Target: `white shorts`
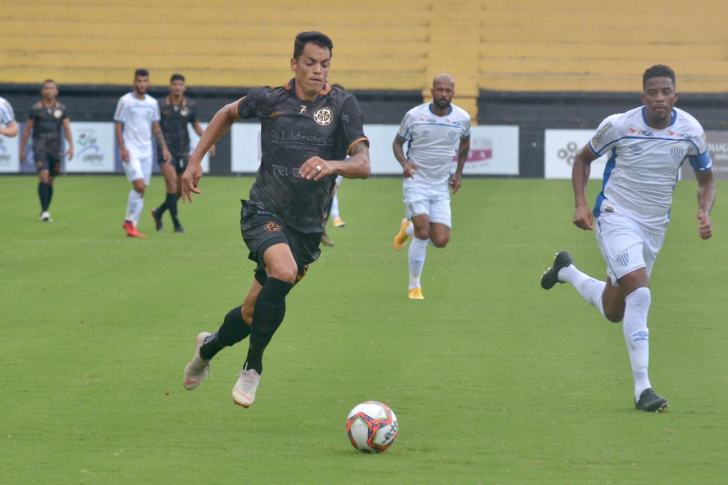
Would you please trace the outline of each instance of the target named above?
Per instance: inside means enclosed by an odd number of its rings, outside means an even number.
[[[146,186],[150,185],[152,170],[152,155],[146,156],[141,156],[130,151],[129,156],[129,162],[122,162],[127,178],[131,182],[140,179],[144,179]]]
[[[620,214],[604,214],[595,219],[597,240],[603,256],[607,264],[607,273],[614,286],[619,286],[617,281],[624,276],[641,268],[646,268],[648,275],[650,275],[655,262],[664,240],[664,234],[657,234],[646,231],[637,223],[630,218]]]
[[[428,215],[430,223],[437,223],[442,224],[448,227],[452,227],[451,217],[450,196],[447,184],[436,188],[425,188],[416,186],[412,186],[405,183],[403,187],[404,197],[404,202],[406,206],[407,218],[409,220],[416,216],[424,214]]]

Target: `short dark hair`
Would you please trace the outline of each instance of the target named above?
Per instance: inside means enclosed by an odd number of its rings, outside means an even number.
[[[647,81],[653,78],[663,77],[671,79],[675,86],[675,74],[673,70],[668,66],[664,65],[654,65],[646,70],[643,75],[643,89],[647,88],[646,87]]]
[[[306,44],[312,43],[322,48],[327,48],[332,56],[333,44],[330,38],[326,35],[317,31],[308,31],[306,32],[302,32],[297,35],[295,39],[294,45],[293,58],[297,58],[300,57]]]
[[[147,69],[146,69],[140,68],[142,69],[137,69],[135,72],[134,78],[141,76],[144,77],[149,77],[149,73]]]
[[[43,81],[41,87],[42,88],[48,83],[52,83],[57,86],[56,82],[52,79],[47,79]]]
[[[178,80],[184,82],[185,82],[185,80],[184,76],[178,73],[176,73],[172,75],[170,80],[170,84],[175,81]]]

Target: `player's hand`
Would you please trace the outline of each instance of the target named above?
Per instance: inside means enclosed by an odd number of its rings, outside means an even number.
[[[67,161],[71,161],[73,159],[74,153],[74,148],[70,146],[66,153],[66,157]]]
[[[171,163],[172,159],[172,158],[171,154],[167,148],[164,148],[162,154],[165,163]]]
[[[19,154],[19,159],[21,164],[25,163],[27,158],[26,155],[25,149],[21,147]]]
[[[462,184],[462,175],[456,173],[451,176],[449,183],[450,186],[453,194],[457,193]]]
[[[302,178],[309,180],[320,181],[325,177],[334,173],[333,167],[326,161],[316,156],[307,160],[299,169],[299,173]]]
[[[419,169],[416,164],[412,162],[406,161],[403,166],[403,176],[406,178],[413,178],[415,172],[419,172]]]
[[[198,184],[203,175],[201,164],[198,162],[196,163],[189,163],[182,177],[181,189],[183,204],[187,199],[191,204],[193,201],[191,193],[197,194],[201,194],[201,191],[197,189]]]
[[[574,224],[581,229],[586,230],[593,230],[593,224],[594,216],[592,212],[587,205],[583,205],[577,206],[573,220]]]
[[[209,154],[212,156],[215,156],[216,154],[216,149],[215,145],[212,145],[209,150]]]
[[[712,237],[712,222],[708,214],[700,210],[697,214],[697,219],[699,223],[699,234],[702,240],[706,240]]]
[[[124,147],[125,148],[121,148],[120,152],[121,156],[121,161],[125,163],[128,163],[130,158],[129,151]]]

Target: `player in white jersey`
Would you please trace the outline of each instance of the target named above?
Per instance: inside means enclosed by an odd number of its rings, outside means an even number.
[[[151,180],[153,151],[151,135],[154,134],[162,151],[163,157],[166,162],[171,161],[171,155],[167,148],[159,123],[160,119],[160,112],[157,100],[146,94],[150,84],[148,70],[139,68],[135,73],[134,82],[134,91],[120,97],[114,117],[117,141],[120,148],[122,164],[128,179],[132,184],[132,188],[129,194],[126,214],[123,226],[127,233],[127,237],[146,237],[137,230],[137,224],[143,208],[145,187],[149,185]]]
[[[643,75],[642,107],[609,117],[602,122],[591,141],[576,155],[572,175],[576,206],[573,224],[584,230],[593,230],[595,224],[598,244],[607,265],[607,281],[598,281],[579,271],[567,250],[558,253],[551,268],[542,275],[541,286],[548,290],[558,283],[569,283],[610,322],[622,322],[635,384],[635,408],[651,412],[661,412],[670,406],[668,400],[659,396],[653,391],[648,375],[649,349],[648,312],[651,304],[650,275],[657,256],[661,248],[669,218],[672,195],[682,163],[688,160],[695,172],[698,182],[698,233],[703,240],[712,237],[712,223],[709,215],[715,199],[715,186],[712,173],[712,163],[708,152],[703,129],[697,120],[687,113],[674,107],[677,98],[674,72],[668,66],[658,65],[647,69]],[[592,212],[584,199],[592,161],[605,154],[610,155],[604,174],[603,189]]]
[[[18,127],[13,109],[9,102],[0,96],[0,134],[1,134],[7,137],[15,137],[18,133]]]
[[[410,237],[414,237],[409,248],[409,299],[423,299],[420,280],[428,243],[438,248],[444,248],[450,240],[451,226],[451,217],[449,185],[454,195],[461,186],[463,168],[470,149],[470,115],[465,111],[451,103],[455,92],[453,78],[445,73],[434,77],[432,90],[433,102],[420,105],[410,110],[405,116],[393,144],[394,155],[403,168],[403,187],[406,216],[394,241],[394,249],[399,251]],[[457,155],[457,167],[454,175],[450,173],[453,160]],[[409,142],[407,154],[403,151],[405,142]]]

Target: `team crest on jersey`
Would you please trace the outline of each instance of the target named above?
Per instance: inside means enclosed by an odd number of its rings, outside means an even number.
[[[326,107],[319,110],[315,112],[313,117],[316,122],[320,125],[329,125],[333,120],[333,113],[330,108]]]
[[[275,222],[272,221],[267,223],[264,229],[267,231],[277,232],[282,230],[281,226]]]
[[[180,113],[183,116],[187,116],[189,112],[188,108],[186,107],[182,107]]]
[[[58,109],[56,109],[53,114],[57,118],[61,118],[62,114],[62,110]]]
[[[683,159],[684,157],[684,148],[674,147],[672,148],[671,149],[671,154],[675,161],[679,161]]]

